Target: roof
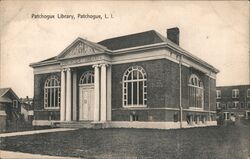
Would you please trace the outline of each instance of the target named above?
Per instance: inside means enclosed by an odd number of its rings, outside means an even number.
[[[198,62],[206,66],[206,67],[211,69],[217,73],[220,71],[214,67],[203,60],[196,56],[195,56],[182,48],[181,47],[165,37],[161,35],[161,34],[154,30],[150,30],[148,31],[142,32],[128,35],[111,38],[103,40],[97,43],[95,43],[85,40],[81,38],[77,38],[74,42],[61,53],[57,56],[35,63],[34,63],[29,66],[33,66],[37,64],[48,64],[58,62],[58,57],[59,57],[71,46],[78,40],[81,40],[89,43],[99,47],[107,51],[113,52],[114,53],[121,50],[122,49],[127,49],[137,47],[150,45],[155,44],[162,44],[167,46],[172,49],[176,50],[185,56]]]
[[[3,103],[12,103],[12,100],[7,97],[3,97],[5,96],[1,97],[0,98],[0,102]]]
[[[246,87],[246,88],[250,87],[250,85],[248,84],[243,85],[245,84],[241,85],[230,85],[220,86],[216,86],[216,88],[233,88],[242,87]]]
[[[117,37],[108,39],[98,42],[98,44],[99,44],[106,47],[111,50],[117,50],[121,49],[134,47],[146,45],[159,43],[164,42],[153,29],[149,31],[139,33],[122,36]]]
[[[0,102],[10,102],[11,101],[12,103],[11,99],[10,99],[4,95],[8,92],[10,92],[19,102],[19,98],[14,91],[10,88],[0,88]]]
[[[1,97],[8,92],[11,88],[0,88],[0,97]]]
[[[55,57],[51,57],[47,59],[41,61],[39,62],[44,62],[56,60],[56,57],[58,56],[53,56]]]

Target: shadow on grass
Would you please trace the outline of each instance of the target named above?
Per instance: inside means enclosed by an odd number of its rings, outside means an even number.
[[[61,156],[66,156],[88,158],[167,158],[171,159],[175,158],[188,159],[216,159],[214,158],[223,159],[236,159],[247,158],[250,151],[249,148],[249,140],[250,142],[249,132],[250,124],[240,124],[212,127],[169,130],[143,129],[81,129],[73,131],[49,133],[14,137],[1,138],[0,149],[5,150],[24,152],[38,154]]]

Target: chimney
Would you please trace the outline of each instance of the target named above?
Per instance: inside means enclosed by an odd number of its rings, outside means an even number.
[[[178,27],[174,27],[174,28],[167,29],[167,39],[168,39],[178,45],[179,45],[179,28]]]

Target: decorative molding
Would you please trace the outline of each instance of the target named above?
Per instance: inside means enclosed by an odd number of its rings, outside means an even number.
[[[51,65],[39,67],[34,68],[33,71],[34,74],[41,74],[50,73],[57,72],[61,72],[62,70],[59,64],[57,65]]]
[[[113,108],[112,111],[115,110],[113,111],[120,110],[166,110],[179,111],[180,109],[178,108],[169,108],[165,107],[161,108],[157,108],[141,107],[130,107],[126,108],[124,107],[122,108]],[[216,113],[216,111],[199,110],[186,109],[182,109],[184,111],[200,112],[206,113],[210,112],[212,113]]]
[[[111,109],[114,110],[178,110],[179,112],[179,108],[165,108],[167,107],[159,108],[151,108],[144,106],[140,106],[142,107],[129,107],[115,108]]]
[[[90,62],[94,62],[104,60],[110,60],[108,59],[110,58],[105,55],[91,55],[93,56],[82,57],[74,58],[61,61],[61,65],[64,66],[79,64],[87,63]]]
[[[98,67],[97,68],[101,66],[99,64],[95,64],[91,66],[93,67],[92,68]]]
[[[82,42],[79,42],[74,46],[67,52],[65,54],[63,57],[64,58],[71,57],[75,57],[87,55],[91,55],[96,53],[100,53],[100,51],[94,48],[89,46]]]

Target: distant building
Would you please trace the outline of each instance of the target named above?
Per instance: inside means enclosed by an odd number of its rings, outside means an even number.
[[[116,126],[119,127],[149,127],[157,124],[163,127],[179,127],[183,126],[216,125],[216,101],[215,97],[216,89],[216,75],[219,71],[211,65],[183,49],[179,45],[179,28],[167,29],[167,37],[163,36],[154,30],[128,35],[107,39],[96,43],[80,38],[78,38],[56,56],[30,65],[34,70],[34,125],[50,125],[54,122],[59,122],[63,123],[68,122],[88,121],[89,122],[107,124],[112,127]]]
[[[250,118],[250,85],[240,85],[236,86],[220,86],[216,88],[216,103],[217,111],[221,114],[223,119],[226,120],[230,120],[232,116],[233,117],[239,118],[243,118],[243,117],[247,119]]]
[[[20,111],[21,113],[21,108],[20,101],[18,97],[14,91],[10,88],[0,88],[0,132],[1,132],[5,131],[12,127],[16,127],[17,125],[17,121],[21,118]]]
[[[25,98],[20,98],[21,106],[21,115],[22,113],[26,122],[32,122],[33,118],[34,111],[33,104],[33,98],[29,98],[28,96]]]

